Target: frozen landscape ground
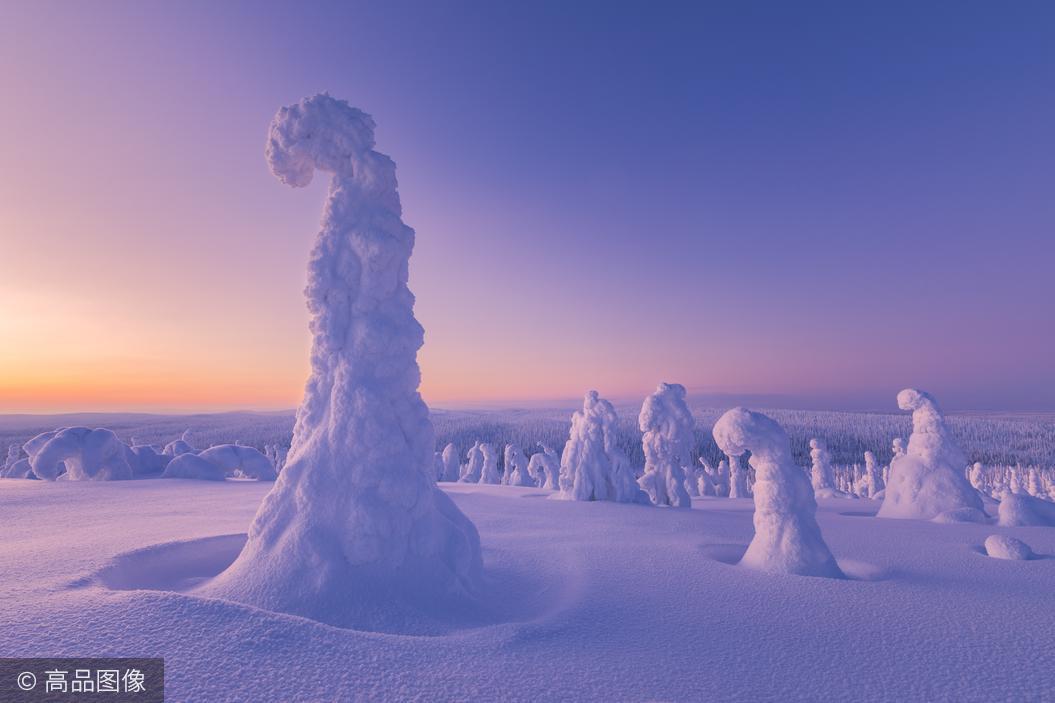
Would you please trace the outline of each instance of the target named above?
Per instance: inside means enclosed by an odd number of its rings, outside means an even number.
[[[540,489],[452,484],[442,486],[479,529],[484,551],[486,593],[480,612],[448,631],[430,636],[356,631],[186,593],[200,580],[218,573],[237,557],[250,521],[272,483],[186,481],[62,482],[0,480],[0,509],[6,546],[0,553],[0,652],[22,655],[164,655],[171,701],[475,700],[731,700],[1040,701],[1055,698],[1052,590],[1055,574],[1055,529],[877,519],[875,500],[819,500],[818,523],[847,580],[768,574],[734,566],[753,536],[750,499],[694,499],[692,510],[548,500]],[[985,557],[983,544],[991,533],[1018,537],[1040,556],[1032,561],[1014,561]]]

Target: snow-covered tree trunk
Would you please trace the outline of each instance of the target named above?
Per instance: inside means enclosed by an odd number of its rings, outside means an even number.
[[[288,462],[254,519],[244,549],[234,563],[206,587],[207,593],[268,609],[302,615],[336,625],[383,629],[391,627],[428,629],[446,599],[462,601],[478,590],[483,573],[478,531],[431,478],[435,437],[427,408],[417,390],[421,378],[416,358],[424,333],[413,314],[414,299],[406,283],[415,232],[403,223],[393,161],[374,149],[374,122],[367,114],[323,94],[280,109],[271,124],[266,154],[272,171],[283,182],[294,187],[307,186],[316,170],[331,174],[329,194],[308,268],[307,300],[312,336],[311,373],[297,417]]]

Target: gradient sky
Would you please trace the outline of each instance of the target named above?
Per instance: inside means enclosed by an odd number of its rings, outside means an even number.
[[[410,279],[425,332],[422,392],[432,404],[568,398],[594,386],[611,397],[640,397],[664,379],[700,392],[781,394],[814,406],[893,408],[895,391],[911,384],[931,390],[950,408],[1055,409],[1055,4],[1048,2],[765,3],[453,2],[320,4],[204,2],[0,2],[0,412],[118,409],[280,408],[296,406],[307,374],[308,334],[302,292],[307,254],[318,223],[326,178],[299,192],[283,186],[266,170],[262,144],[275,108],[324,89],[375,116],[379,148],[397,161],[406,221],[419,232]]]

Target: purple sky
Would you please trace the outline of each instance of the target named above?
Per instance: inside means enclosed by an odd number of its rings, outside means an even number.
[[[0,412],[133,408],[293,407],[308,370],[303,268],[324,195],[325,179],[294,193],[270,176],[262,155],[265,130],[276,107],[325,89],[376,117],[379,148],[397,161],[406,221],[419,232],[410,280],[426,332],[423,393],[430,402],[567,398],[593,387],[612,397],[641,397],[663,379],[709,393],[780,394],[801,405],[894,408],[895,391],[912,384],[932,391],[949,408],[1055,409],[1055,172],[1055,52],[1050,44],[1055,8],[1051,3],[639,3],[287,3],[4,3],[0,12],[0,349]]]

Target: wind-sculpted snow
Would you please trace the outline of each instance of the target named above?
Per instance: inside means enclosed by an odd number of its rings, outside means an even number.
[[[163,450],[163,454],[170,457],[176,457],[186,453],[197,453],[197,449],[189,443],[188,438],[190,431],[186,429],[178,440],[174,440],[166,445]]]
[[[942,414],[936,402],[929,394],[913,389],[905,389],[898,394],[898,404],[901,409],[912,411],[913,430],[905,454],[892,462],[883,502],[878,513],[878,517],[932,519],[943,513],[969,508],[984,514],[983,504],[979,493],[973,489],[965,476],[967,461],[948,431]]]
[[[642,443],[645,459],[645,471],[637,482],[655,504],[683,508],[691,508],[691,500],[685,488],[685,466],[692,466],[695,460],[691,456],[695,421],[685,402],[686,392],[682,385],[661,383],[655,392],[645,399],[639,417],[639,427],[643,434]]]
[[[713,429],[714,439],[723,452],[736,458],[750,451],[750,463],[755,470],[754,502],[755,506],[754,519],[755,535],[739,564],[762,571],[837,578],[844,576],[823,538],[815,516],[817,507],[812,486],[803,471],[794,464],[787,435],[777,423],[765,415],[742,408],[736,408],[729,411],[718,420]]]
[[[206,593],[268,609],[306,616],[335,625],[384,630],[427,631],[438,618],[468,602],[481,587],[482,559],[477,529],[437,486],[432,475],[435,440],[428,410],[417,390],[421,378],[416,358],[424,333],[413,314],[414,299],[406,283],[415,232],[403,223],[393,161],[374,149],[374,122],[369,115],[327,95],[318,95],[280,109],[271,123],[266,152],[272,172],[288,186],[306,186],[317,169],[331,175],[328,198],[308,267],[307,301],[312,335],[311,374],[297,418],[287,463],[254,519],[245,548],[233,565],[202,590]]]
[[[134,454],[112,431],[105,429],[91,429],[84,427],[71,427],[39,435],[28,442],[23,447],[29,456],[29,463],[35,475],[40,479],[52,481],[64,474],[67,480],[123,480],[133,478]]]
[[[614,430],[618,419],[612,404],[599,396],[597,391],[591,390],[585,394],[582,410],[573,412],[570,432],[561,459],[559,483],[561,499],[581,501],[647,502],[647,497],[638,487],[628,461],[614,443]]]
[[[998,521],[1001,526],[1009,527],[1026,526],[1048,526],[1055,527],[1055,503],[1038,498],[1023,494],[1014,494],[1007,490],[1001,498],[998,508]]]

